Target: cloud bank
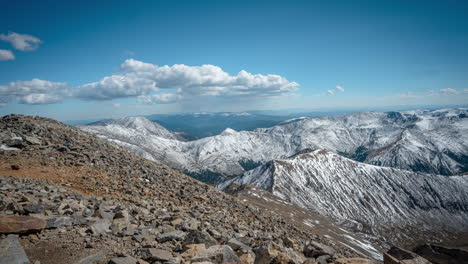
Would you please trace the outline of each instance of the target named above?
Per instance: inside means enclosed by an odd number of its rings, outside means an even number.
[[[0,102],[7,102],[16,101],[26,104],[45,104],[56,103],[68,98],[75,98],[85,100],[107,100],[136,97],[139,102],[151,104],[166,104],[206,96],[211,97],[215,96],[253,98],[275,98],[290,95],[297,91],[299,84],[295,82],[291,82],[279,75],[270,74],[266,75],[250,73],[242,70],[236,75],[232,76],[225,72],[220,67],[212,65],[190,66],[182,64],[160,66],[128,58],[120,67],[121,73],[104,77],[98,81],[75,87],[71,87],[65,83],[36,79],[29,81],[16,81],[0,87]],[[164,89],[168,91],[157,94],[152,94]]]
[[[45,104],[56,103],[61,101],[70,95],[71,91],[70,87],[66,83],[58,82],[52,82],[44,80],[37,79],[33,79],[30,81],[20,81],[12,82],[4,86],[0,86],[0,101],[4,104],[11,101],[17,101],[24,104]]]

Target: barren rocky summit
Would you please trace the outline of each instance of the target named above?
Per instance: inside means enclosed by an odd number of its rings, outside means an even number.
[[[8,115],[0,119],[0,226],[1,240],[0,263],[334,263],[371,263],[356,252],[333,240],[296,225],[279,215],[249,204],[170,168],[142,158],[111,143],[75,128],[50,119],[17,115]]]

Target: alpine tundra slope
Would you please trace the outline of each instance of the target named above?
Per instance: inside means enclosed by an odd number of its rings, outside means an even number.
[[[420,110],[401,112],[376,112],[358,113],[340,117],[304,118],[282,125],[250,131],[236,131],[229,128],[218,135],[187,142],[180,141],[175,134],[167,131],[149,129],[145,126],[153,126],[154,122],[141,118],[129,117],[124,120],[138,120],[142,126],[131,125],[135,122],[109,121],[81,127],[81,129],[107,139],[138,153],[148,159],[167,164],[208,182],[221,182],[228,176],[238,176],[249,170],[274,159],[286,158],[304,149],[327,149],[355,160],[370,164],[385,166],[433,174],[452,175],[468,171],[468,109],[463,108],[429,111],[431,110]]]
[[[240,185],[250,184],[266,190],[286,201],[336,220],[340,223],[357,231],[362,231],[371,235],[383,238],[392,243],[415,241],[419,239],[430,240],[437,238],[436,243],[444,239],[442,234],[452,233],[447,239],[453,241],[453,234],[468,234],[468,176],[447,176],[417,173],[393,168],[376,166],[357,162],[341,156],[327,150],[305,150],[288,159],[271,161],[264,165],[247,172],[243,175],[219,185],[220,189],[225,189],[233,183]],[[400,227],[403,232],[389,232]],[[430,232],[438,232],[434,238],[430,236]],[[413,230],[411,234],[408,230]]]

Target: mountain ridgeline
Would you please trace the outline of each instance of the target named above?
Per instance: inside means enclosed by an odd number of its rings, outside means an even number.
[[[176,134],[147,133],[148,129],[129,126],[125,122],[116,121],[119,125],[104,123],[80,127],[84,130],[110,140],[144,156],[149,159],[163,163],[193,175],[210,175],[209,181],[213,183],[220,182],[230,177],[241,175],[255,165],[262,164],[275,159],[283,159],[291,156],[304,149],[326,149],[358,161],[379,166],[391,167],[431,174],[452,175],[468,172],[468,109],[444,109],[435,111],[421,110],[402,112],[372,112],[352,114],[340,117],[304,118],[269,128],[259,128],[253,131],[238,131],[227,129],[219,135],[186,142],[175,139]]]

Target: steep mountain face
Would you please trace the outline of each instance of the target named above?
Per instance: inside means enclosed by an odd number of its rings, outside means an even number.
[[[315,119],[309,119],[283,126],[278,126],[266,129],[262,129],[258,131],[270,134],[291,134],[297,137],[298,150],[309,148],[321,148],[344,154],[356,160],[371,164],[437,174],[449,175],[468,171],[468,136],[466,132],[468,128],[468,109],[445,109],[444,110],[430,111],[420,110],[403,112],[371,113],[360,113],[346,116]]]
[[[393,242],[398,239],[388,230],[404,227],[418,227],[422,230],[457,232],[463,232],[468,233],[468,176],[447,176],[423,174],[392,168],[375,166],[354,161],[326,150],[306,150],[288,159],[282,160],[275,160],[248,172],[239,177],[221,184],[220,188],[224,189],[232,183],[241,184],[251,184],[271,192],[275,195],[287,201],[325,216],[329,216],[346,225],[353,226],[357,230],[365,231],[370,234],[386,238]],[[411,235],[411,240],[427,234],[425,233]]]
[[[366,163],[436,174],[450,175],[468,171],[468,109],[444,109],[446,110],[429,111],[421,110],[415,111],[379,113],[375,112],[354,114],[342,117],[310,118],[295,120],[284,125],[252,131],[243,131],[237,132],[232,129],[227,130],[219,135],[188,142],[184,142],[134,129],[127,131],[125,127],[104,129],[100,126],[81,126],[84,130],[99,135],[140,154],[149,159],[168,164],[173,167],[202,177],[208,173],[213,181],[224,179],[222,175],[239,175],[256,166],[274,159],[286,158],[306,148],[318,148],[327,149]]]

